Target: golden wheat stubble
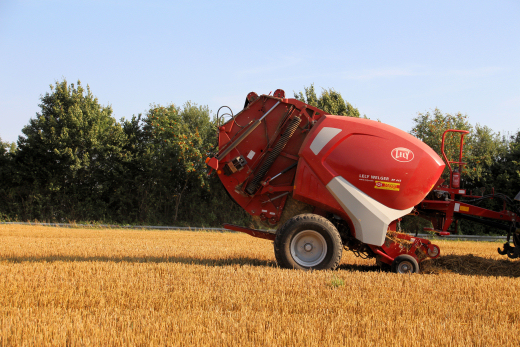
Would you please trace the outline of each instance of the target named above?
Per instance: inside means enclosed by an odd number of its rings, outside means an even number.
[[[35,345],[148,345],[253,346],[319,345],[342,346],[391,344],[404,346],[463,345],[519,345],[520,316],[519,278],[509,271],[504,276],[503,266],[520,265],[516,262],[502,263],[505,259],[496,253],[497,243],[437,242],[444,256],[435,261],[428,274],[405,276],[377,271],[374,260],[363,260],[345,252],[340,270],[308,272],[278,269],[275,264],[272,243],[243,234],[202,232],[68,229],[32,226],[12,226],[0,225],[0,345],[12,346]],[[471,273],[474,268],[464,263],[471,260],[492,265],[487,268],[491,275]]]

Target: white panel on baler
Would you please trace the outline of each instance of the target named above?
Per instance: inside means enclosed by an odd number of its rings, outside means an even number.
[[[354,225],[356,238],[364,243],[379,246],[383,245],[389,224],[393,221],[409,213],[414,207],[404,210],[398,210],[390,208],[382,204],[361,191],[342,177],[338,176],[330,181],[326,186],[351,219]]]
[[[310,146],[310,148],[315,155],[319,155],[318,154],[328,142],[343,130],[341,129],[329,127],[325,127],[320,130],[320,131],[316,136]]]

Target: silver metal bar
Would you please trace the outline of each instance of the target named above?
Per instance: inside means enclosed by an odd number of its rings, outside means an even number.
[[[219,161],[227,155],[233,149],[249,135],[252,131],[256,129],[263,119],[273,110],[280,104],[279,100],[275,105],[264,114],[261,118],[256,121],[241,135],[229,146],[221,153],[216,157]]]
[[[270,112],[280,104],[280,101],[279,101],[269,110],[259,119],[260,121],[264,119]]]
[[[286,168],[276,175],[274,177],[270,178],[268,182],[270,182],[279,176],[283,174],[296,166],[298,164],[297,162],[293,164]]]
[[[271,199],[269,199],[265,201],[262,202],[262,204],[264,204],[268,202],[271,202],[277,199],[289,194],[291,192],[286,192],[284,193],[283,193]]]

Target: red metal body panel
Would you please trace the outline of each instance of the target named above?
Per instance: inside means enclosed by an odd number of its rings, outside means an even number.
[[[233,145],[237,138],[246,131],[250,125],[271,110],[258,126],[226,155],[221,158],[212,168],[218,168],[217,174],[232,198],[250,214],[275,224],[279,221],[287,196],[293,189],[296,167],[270,181],[270,179],[299,160],[298,153],[311,125],[323,115],[323,111],[293,99],[284,99],[264,95],[257,97],[251,96],[252,102],[242,111],[219,128],[219,143],[220,153],[224,152],[228,146]],[[298,128],[262,179],[262,187],[253,195],[246,193],[245,188],[278,141],[289,121],[298,116],[301,120]],[[247,163],[245,167],[231,175],[227,175],[222,168],[234,158],[243,156]],[[279,92],[279,96],[284,95]]]
[[[451,200],[452,201],[429,200],[424,199],[417,207],[420,211],[425,214],[429,212],[441,213],[440,219],[437,215],[430,218],[435,230],[446,232],[452,224],[456,219],[454,214],[457,213],[464,215],[476,216],[506,222],[515,222],[518,220],[518,216],[514,213],[505,209],[501,211],[494,211],[459,201]],[[471,196],[462,196],[466,198]]]
[[[415,258],[419,262],[427,258],[436,258],[440,255],[440,251],[439,247],[433,244],[428,240],[401,233],[395,233],[396,238],[407,241],[407,244],[395,242],[387,238],[381,248],[372,246],[374,252],[381,256],[381,261],[390,265],[396,257],[402,254],[407,254]]]
[[[420,202],[427,194],[437,181],[445,166],[440,157],[428,146],[421,141],[405,132],[385,124],[365,119],[326,115],[313,128],[306,139],[299,154],[309,165],[324,185],[328,184],[333,177],[340,176],[374,199],[391,208],[401,210],[412,207]],[[319,153],[315,154],[310,147],[317,135],[324,127],[342,130],[328,142]],[[407,158],[400,158],[395,155],[396,149],[405,152]]]
[[[359,255],[376,256],[382,263],[391,264],[398,255],[409,254],[419,262],[429,257],[434,258],[440,254],[439,248],[426,240],[395,232],[397,221],[387,222],[409,212],[415,205],[415,212],[431,221],[435,232],[444,235],[452,223],[463,217],[474,221],[493,220],[504,221],[497,226],[511,225],[513,230],[518,216],[506,210],[505,201],[503,211],[497,212],[461,202],[460,198],[479,199],[460,187],[460,174],[465,164],[462,160],[463,137],[469,132],[464,130],[447,130],[442,137],[442,153],[451,176],[446,186],[440,178],[445,166],[441,158],[428,146],[410,134],[388,125],[370,120],[330,115],[316,108],[294,99],[286,99],[283,90],[276,90],[272,96],[249,93],[243,110],[219,128],[219,154],[207,160],[207,165],[214,169],[232,198],[250,214],[274,225],[279,222],[287,199],[291,197],[314,207],[314,213],[324,216],[335,224],[340,218],[345,222],[337,224],[345,247]],[[461,135],[458,161],[449,161],[444,151],[444,140],[448,131]],[[274,240],[276,233],[230,225],[224,225],[229,229],[244,232],[256,237]],[[387,226],[396,238],[408,242],[387,238],[382,245],[377,240],[366,238],[366,229],[372,237],[373,225],[380,226],[379,232],[384,239]],[[505,245],[502,254],[507,253],[511,258],[520,257],[520,253]],[[378,218],[385,223],[360,225],[360,220],[373,221]],[[345,209],[359,226],[358,237],[353,223]]]
[[[294,189],[293,194],[293,198],[316,207],[321,210],[339,215],[342,218],[347,222],[353,236],[355,236],[355,229],[349,217],[336,200],[327,189],[322,181],[318,178],[305,159],[301,158],[298,165],[298,170],[296,174]]]
[[[291,193],[294,198],[327,212],[340,215],[349,225],[354,236],[355,230],[348,216],[326,187],[333,177],[341,176],[371,198],[392,209],[403,210],[414,206],[424,198],[440,175],[444,167],[442,160],[431,148],[405,132],[385,124],[369,120],[329,115],[318,109],[296,100],[264,95],[249,94],[247,99],[249,103],[242,111],[219,128],[219,155],[207,163],[217,170],[218,175],[232,198],[250,214],[274,224],[280,219],[286,200]],[[247,187],[276,146],[291,120],[300,119],[298,127],[276,159],[261,178],[260,190],[248,191]],[[313,142],[324,128],[331,128],[339,134],[327,139],[318,153],[313,152]],[[223,170],[239,157],[245,165],[239,169]],[[278,91],[277,96],[285,95]],[[297,162],[297,167],[290,167]]]
[[[382,263],[391,264],[398,255],[408,254],[420,262],[428,257],[435,258],[440,254],[439,248],[426,240],[399,233],[391,234],[404,242],[387,237],[381,246],[382,239],[369,238],[378,234],[385,238],[386,229],[396,231],[396,221],[388,222],[407,213],[415,206],[415,213],[431,221],[436,232],[444,236],[453,222],[463,218],[511,231],[518,226],[516,214],[506,210],[506,199],[502,211],[497,212],[461,202],[461,198],[480,200],[478,196],[466,195],[466,190],[460,188],[460,174],[465,164],[462,160],[463,137],[469,132],[464,130],[447,130],[442,137],[442,153],[451,175],[446,185],[440,177],[445,167],[444,162],[429,146],[407,133],[391,126],[370,120],[330,115],[316,108],[294,99],[286,99],[283,90],[276,90],[272,96],[249,93],[243,110],[219,128],[219,154],[207,160],[207,165],[214,169],[232,198],[250,214],[274,225],[279,222],[288,196],[314,207],[314,213],[324,216],[337,226],[345,246],[357,255],[376,256]],[[444,151],[444,140],[448,131],[461,135],[458,161],[449,161]],[[273,240],[276,234],[270,232],[225,224],[228,229],[244,232],[256,237]],[[516,249],[506,244],[500,253],[513,258],[520,257],[518,236],[514,236]],[[353,220],[359,228],[357,238]],[[502,221],[499,225],[488,220]]]
[[[209,164],[217,168],[219,177],[230,194],[248,213],[275,224],[280,219],[286,199],[295,187],[294,198],[340,216],[349,223],[355,235],[349,218],[326,187],[332,178],[341,176],[372,198],[391,208],[401,210],[412,207],[423,199],[442,172],[444,165],[436,153],[419,140],[403,131],[382,123],[364,119],[329,115],[318,109],[293,99],[284,99],[262,95],[258,97],[253,95],[249,106],[219,128],[219,144],[221,156],[216,164]],[[290,121],[296,117],[301,120],[296,131],[290,138],[280,154],[262,178],[262,187],[253,194],[245,189],[276,145]],[[313,153],[312,143],[324,128],[332,128],[340,132],[328,141],[318,153]],[[246,161],[246,166],[231,174],[222,169],[238,156]],[[298,166],[282,174],[278,174],[296,162]],[[261,119],[260,124],[254,124]]]

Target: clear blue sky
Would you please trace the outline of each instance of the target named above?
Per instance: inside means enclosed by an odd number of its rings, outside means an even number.
[[[189,100],[209,107],[214,112],[222,105],[228,105],[238,112],[250,90],[262,95],[281,87],[290,96],[313,83],[318,90],[332,87],[364,114],[407,131],[412,128],[412,119],[419,113],[439,107],[444,113],[466,113],[471,123],[485,125],[497,132],[516,132],[520,127],[520,6],[518,1],[198,1],[22,1],[0,0],[0,137],[5,141],[16,141],[21,130],[38,111],[39,97],[50,90],[49,85],[64,78],[70,83],[78,80],[89,85],[102,104],[112,106],[116,119],[145,112],[151,103],[180,105]]]

